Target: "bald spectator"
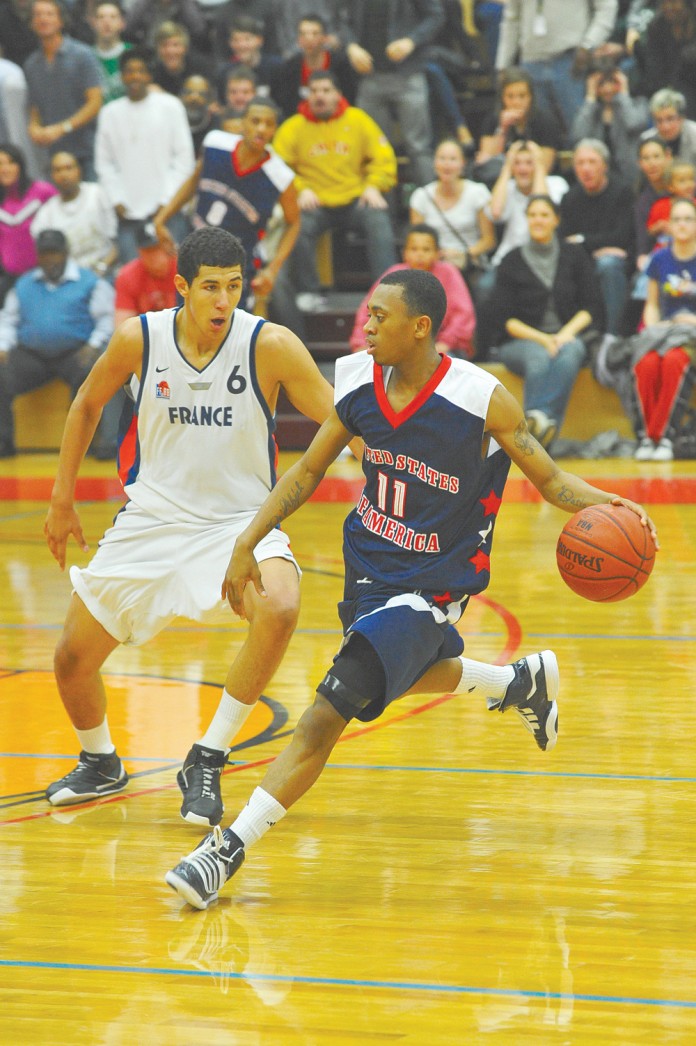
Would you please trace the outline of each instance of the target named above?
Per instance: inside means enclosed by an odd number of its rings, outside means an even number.
[[[208,132],[221,126],[214,110],[216,106],[215,92],[209,79],[201,75],[191,75],[184,81],[180,95],[180,99],[185,108],[196,157],[200,154],[203,141]]]

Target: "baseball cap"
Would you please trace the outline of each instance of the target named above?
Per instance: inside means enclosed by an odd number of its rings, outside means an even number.
[[[154,226],[152,222],[145,222],[136,230],[136,241],[138,248],[149,248],[159,246],[159,240]]]
[[[36,240],[36,247],[37,253],[54,251],[68,253],[68,245],[66,237],[62,231],[54,229],[47,229],[40,232]]]

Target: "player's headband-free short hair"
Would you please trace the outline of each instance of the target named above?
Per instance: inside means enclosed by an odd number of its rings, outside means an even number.
[[[439,280],[430,272],[413,269],[405,269],[388,273],[379,281],[379,285],[394,285],[402,287],[402,297],[409,316],[427,315],[431,321],[433,338],[437,333],[444,319],[447,308],[447,298],[443,287]]]
[[[232,268],[238,264],[244,272],[246,260],[246,253],[240,239],[223,229],[206,226],[195,230],[184,239],[180,246],[177,259],[177,271],[190,286],[203,265],[217,268]]]

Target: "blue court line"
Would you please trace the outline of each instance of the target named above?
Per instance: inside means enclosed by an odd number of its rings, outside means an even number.
[[[351,987],[414,992],[443,993],[463,995],[482,995],[492,997],[519,998],[583,1002],[593,1002],[634,1006],[640,1005],[664,1008],[696,1009],[696,1001],[687,1000],[577,993],[477,987],[469,985],[451,985],[438,983],[322,977],[303,975],[282,975],[229,971],[224,977],[241,982],[258,982],[312,985],[330,987]],[[0,968],[33,969],[154,975],[219,979],[221,972],[190,969],[53,962],[0,960]]]
[[[484,775],[495,776],[510,776],[534,778],[584,779],[608,781],[641,781],[657,783],[696,783],[696,777],[676,776],[664,776],[641,774],[613,774],[594,772],[578,772],[466,767],[418,766],[383,764],[341,763],[327,762],[326,770],[335,769],[394,772]],[[75,754],[0,752],[0,758],[41,759],[60,759],[75,760]],[[126,763],[144,762],[148,763],[157,762],[164,765],[151,771],[166,770],[181,764],[181,759],[174,760],[168,757],[131,757],[124,754],[123,758]],[[227,766],[248,766],[247,761],[229,759]]]
[[[658,783],[696,783],[696,777],[664,777],[652,775],[628,774],[612,774],[585,772],[543,771],[532,771],[513,769],[497,769],[430,766],[409,766],[366,764],[346,764],[326,763],[326,769],[359,769],[381,771],[399,771],[425,773],[441,773],[502,776],[539,777],[573,779],[594,779],[606,781],[644,781]]]

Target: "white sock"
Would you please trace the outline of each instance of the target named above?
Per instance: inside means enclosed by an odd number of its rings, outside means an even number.
[[[105,717],[102,723],[97,727],[87,730],[76,730],[77,735],[81,745],[82,750],[92,754],[111,754],[116,750],[111,738],[107,718]]]
[[[256,842],[275,824],[287,813],[286,809],[268,793],[260,787],[256,787],[245,807],[231,826],[231,830],[240,838],[246,849]]]
[[[205,747],[217,750],[226,751],[231,741],[239,731],[253,708],[253,705],[242,703],[232,696],[224,689],[218,708],[212,720],[205,733],[198,743]]]
[[[514,671],[511,665],[497,666],[471,660],[463,657],[459,657],[462,667],[462,677],[453,691],[456,694],[472,694],[489,698],[502,699],[505,695],[507,687],[514,677]]]

